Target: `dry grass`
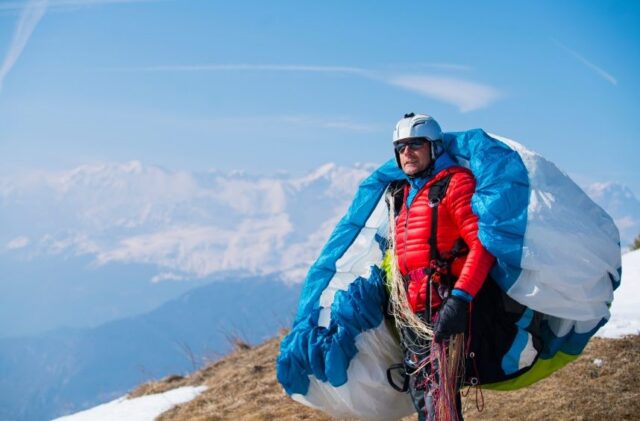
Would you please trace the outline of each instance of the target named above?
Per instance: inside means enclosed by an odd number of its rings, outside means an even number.
[[[141,385],[127,395],[131,398],[136,398],[141,396],[161,393],[190,384],[185,377],[177,375],[170,375],[158,381],[144,384]]]
[[[279,347],[279,339],[274,339],[252,349],[243,343],[235,344],[235,352],[223,359],[210,365],[186,379],[184,385],[206,384],[209,388],[195,400],[179,406],[163,414],[158,420],[198,420],[202,421],[227,420],[327,420],[332,419],[321,413],[298,404],[285,395],[275,376],[275,360]]]
[[[640,336],[636,335],[617,340],[596,338],[591,341],[580,358],[546,379],[525,389],[511,392],[484,391],[485,410],[479,414],[475,408],[464,413],[466,420],[490,420],[501,419],[524,420],[640,420]],[[604,361],[600,368],[593,362],[596,358]],[[475,399],[467,405],[475,407]]]
[[[475,395],[473,389],[465,404],[465,420],[631,420],[640,419],[640,335],[616,340],[596,338],[592,340],[581,357],[573,363],[546,379],[526,389],[510,392],[483,391],[485,410],[479,413],[475,407]],[[195,400],[177,407],[163,414],[159,420],[331,420],[329,416],[298,404],[285,395],[275,377],[275,360],[278,350],[279,339],[273,339],[253,349],[238,343],[233,354],[185,378],[175,376],[139,387],[134,393],[138,395],[160,392],[181,386],[206,384],[209,388]],[[593,362],[597,357],[605,362],[601,367],[596,366]],[[407,417],[407,421],[416,417]]]

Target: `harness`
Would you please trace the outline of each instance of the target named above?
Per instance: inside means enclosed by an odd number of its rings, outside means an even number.
[[[437,246],[438,208],[445,195],[453,174],[449,173],[444,177],[433,184],[430,188],[428,194],[429,202],[429,206],[431,210],[431,231],[429,240],[430,250],[430,257],[429,266],[423,269],[423,273],[428,276],[427,291],[427,302],[425,308],[425,315],[426,320],[431,320],[432,316],[432,287],[433,283],[444,285],[448,290],[452,289],[455,281],[451,273],[451,264],[455,258],[465,255],[469,252],[468,247],[462,238],[458,238],[451,250],[440,255]]]
[[[446,193],[454,173],[450,173],[435,182],[429,187],[428,196],[429,201],[428,205],[431,210],[431,230],[429,240],[430,256],[429,265],[420,270],[422,276],[427,276],[428,280],[425,284],[427,290],[424,316],[425,320],[432,320],[432,292],[434,283],[445,287],[447,291],[452,289],[456,279],[451,273],[451,265],[454,259],[467,254],[469,250],[462,237],[456,240],[452,249],[446,252],[440,253],[437,247],[438,229],[438,208]],[[401,392],[407,392],[409,385],[409,376],[405,362],[390,366],[387,372],[387,380],[393,388]],[[404,182],[395,182],[390,187],[392,194],[394,215],[397,217],[404,203]],[[392,372],[396,370],[400,371],[403,382],[399,386],[393,379]],[[407,292],[411,273],[403,276],[405,290]]]

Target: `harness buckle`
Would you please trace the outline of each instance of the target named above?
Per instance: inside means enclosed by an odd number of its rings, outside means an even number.
[[[391,387],[397,391],[403,393],[408,391],[409,387],[410,376],[406,370],[405,364],[401,363],[391,365],[387,370],[387,380]],[[398,385],[395,381],[392,375],[393,371],[398,371],[401,378],[402,384]]]

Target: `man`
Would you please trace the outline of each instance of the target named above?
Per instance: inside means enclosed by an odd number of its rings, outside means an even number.
[[[396,265],[403,279],[409,307],[422,321],[434,326],[434,341],[446,344],[450,336],[467,331],[470,304],[482,286],[494,261],[494,257],[484,248],[478,238],[478,218],[471,210],[471,199],[475,189],[475,180],[470,171],[457,165],[444,149],[442,132],[438,123],[429,115],[409,113],[397,123],[393,136],[393,142],[397,163],[406,175],[406,182],[393,187],[393,205],[395,213],[395,236],[394,241]],[[411,374],[409,389],[420,420],[434,418],[434,394],[430,388],[439,369],[428,362],[431,343],[416,342],[416,334],[409,329],[402,332],[406,368]],[[456,402],[457,417],[462,420],[460,397],[457,391]]]

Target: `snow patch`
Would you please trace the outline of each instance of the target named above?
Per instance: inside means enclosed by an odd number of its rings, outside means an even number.
[[[631,334],[640,334],[640,250],[636,250],[622,255],[622,277],[620,286],[614,293],[614,299],[611,308],[611,317],[607,324],[596,333],[596,336],[608,338],[616,338]]]
[[[208,388],[205,386],[200,386],[196,387],[188,386],[171,390],[163,393],[144,396],[138,398],[130,399],[125,396],[118,399],[75,414],[58,418],[52,421],[111,421],[115,420],[122,421],[152,421],[161,414],[178,405],[192,400]]]

